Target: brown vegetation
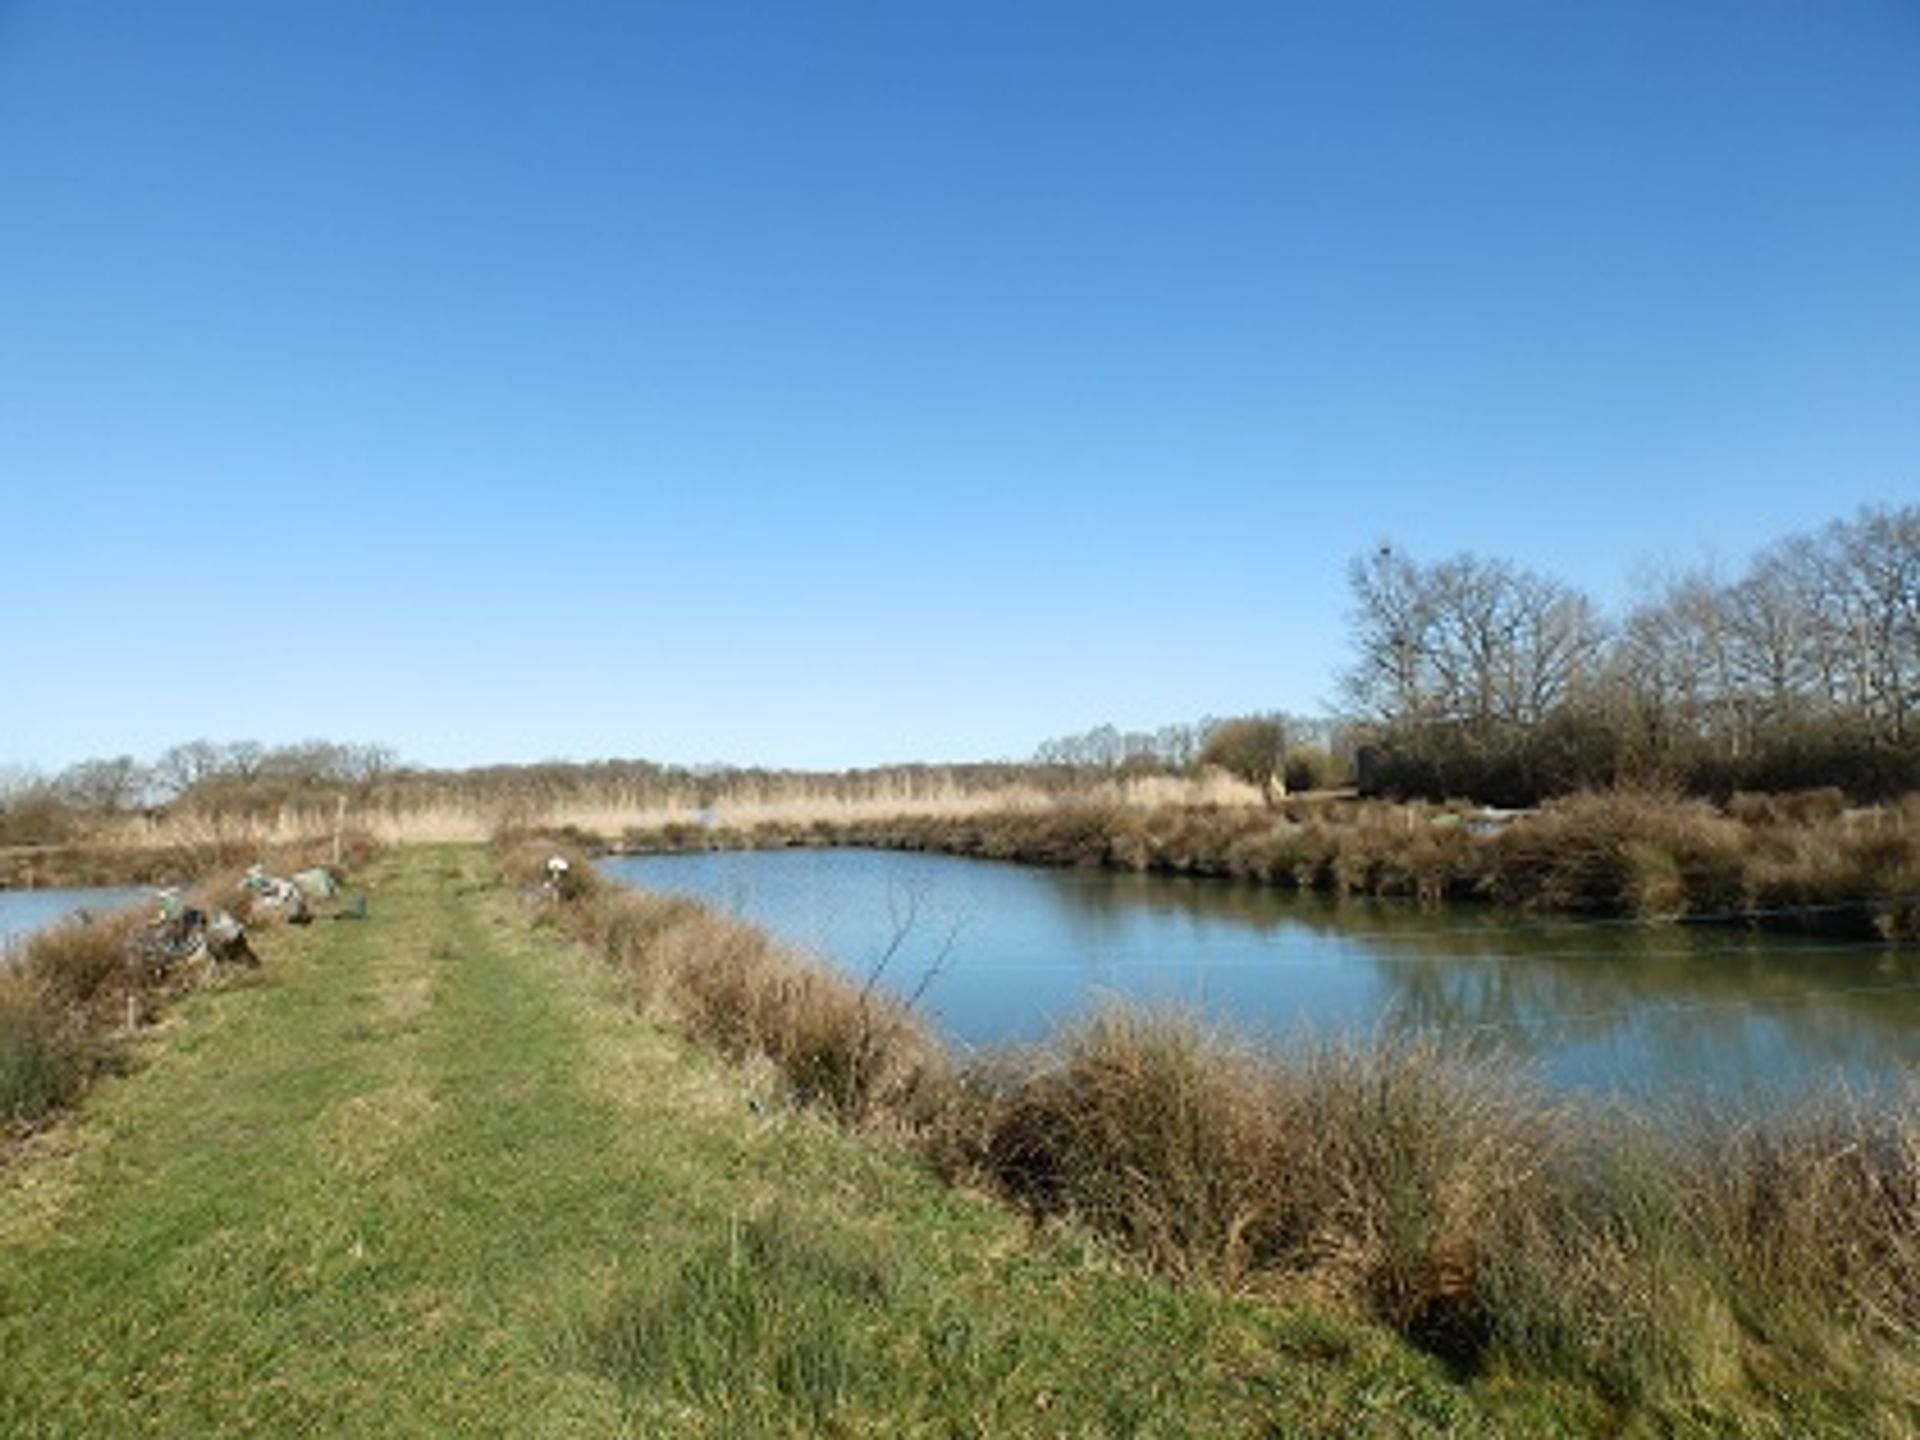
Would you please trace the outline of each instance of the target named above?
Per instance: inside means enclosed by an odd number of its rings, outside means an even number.
[[[1742,797],[1729,807],[1658,794],[1611,791],[1573,795],[1526,814],[1489,813],[1463,806],[1328,800],[1289,800],[1270,813],[1242,806],[1167,806],[1148,809],[1066,802],[1038,809],[957,817],[905,817],[872,824],[765,824],[745,829],[688,826],[630,830],[620,843],[633,850],[836,844],[929,851],[1051,865],[1078,865],[1232,878],[1307,890],[1436,900],[1472,900],[1611,916],[1733,923],[1897,940],[1920,936],[1920,796],[1870,809],[1849,810],[1828,791],[1804,796]]]

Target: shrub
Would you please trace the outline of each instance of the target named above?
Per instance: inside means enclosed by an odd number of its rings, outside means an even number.
[[[141,980],[129,956],[128,941],[139,919],[131,914],[71,918],[30,938],[17,965],[35,986],[44,1005],[53,1010],[107,1008]]]
[[[72,1100],[82,1086],[88,1066],[87,1051],[71,1024],[28,983],[12,975],[0,977],[0,1126],[31,1125]]]
[[[1114,1009],[967,1088],[975,1111],[946,1140],[946,1154],[1040,1214],[1071,1214],[1120,1240],[1161,1268],[1243,1279],[1257,1272],[1300,1274],[1340,1290],[1430,1348],[1462,1357],[1476,1351],[1488,1333],[1479,1279],[1485,1240],[1514,1206],[1523,1205],[1551,1133],[1540,1111],[1503,1075],[1424,1044],[1380,1038],[1371,1043],[1257,1050],[1206,1030],[1188,1018]]]

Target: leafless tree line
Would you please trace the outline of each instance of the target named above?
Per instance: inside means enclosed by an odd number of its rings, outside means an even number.
[[[311,740],[275,747],[252,741],[218,742],[202,739],[172,746],[149,764],[128,755],[80,761],[48,779],[17,767],[0,776],[0,802],[35,797],[91,814],[122,814],[174,803],[194,795],[211,796],[223,790],[266,788],[282,794],[303,788],[366,787],[398,772],[397,754],[388,746]]]
[[[1202,717],[1199,721],[1170,723],[1151,730],[1122,730],[1108,723],[1044,741],[1034,751],[1034,765],[1101,774],[1144,773],[1184,774],[1207,762],[1207,751],[1224,729],[1256,720],[1275,727],[1283,748],[1291,750],[1305,748],[1338,752],[1345,737],[1346,722],[1338,718],[1298,716],[1279,712],[1261,712],[1255,715]]]
[[[1167,724],[1153,731],[1127,731],[1105,723],[1077,733],[1046,739],[1035,749],[1035,764],[1093,771],[1181,771],[1190,767],[1200,754],[1209,722]]]
[[[1769,546],[1731,581],[1700,571],[1666,579],[1615,621],[1577,589],[1504,561],[1462,555],[1425,565],[1390,545],[1352,563],[1354,661],[1344,681],[1348,701],[1373,727],[1391,788],[1430,789],[1500,771],[1479,787],[1532,792],[1626,779],[1670,781],[1705,789],[1782,788],[1826,784],[1879,793],[1920,784],[1920,506],[1875,509]]]

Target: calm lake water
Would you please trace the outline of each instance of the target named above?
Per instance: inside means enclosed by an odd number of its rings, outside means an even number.
[[[919,1006],[963,1046],[1035,1039],[1108,996],[1191,1007],[1246,1033],[1325,1033],[1396,1027],[1438,1031],[1523,1055],[1548,1082],[1564,1087],[1646,1094],[1705,1090],[1749,1097],[1790,1094],[1838,1075],[1861,1087],[1893,1087],[1920,1059],[1920,950],[1866,944],[1760,937],[1729,930],[1521,917],[1477,907],[1436,911],[1396,902],[1338,901],[1225,881],[1038,868],[941,856],[854,850],[785,850],[613,858],[600,862],[606,874],[641,887],[696,895],[864,977],[900,938],[881,978],[896,993],[927,985]]]
[[[78,888],[74,889],[0,890],[0,954],[36,932],[83,910],[93,913],[103,913],[139,902],[152,896],[151,890],[136,888]]]

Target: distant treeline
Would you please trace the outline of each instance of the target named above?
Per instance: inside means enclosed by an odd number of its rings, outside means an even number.
[[[907,764],[831,772],[800,772],[751,767],[665,765],[641,759],[496,765],[461,769],[436,769],[403,765],[389,746],[312,740],[289,746],[199,740],[172,747],[150,764],[125,756],[81,762],[50,777],[0,769],[0,845],[45,844],[80,838],[101,821],[193,817],[221,821],[261,820],[287,810],[316,810],[347,799],[356,817],[447,810],[486,815],[509,825],[560,808],[600,807],[642,811],[703,809],[714,805],[795,801],[863,802],[977,794],[1021,787],[1052,793],[1073,789],[1082,778],[1071,766],[1030,763]]]
[[[1576,589],[1503,561],[1461,555],[1426,565],[1387,545],[1350,566],[1355,656],[1344,690],[1366,733],[1358,767],[1363,788],[1388,795],[1463,796],[1515,805],[1578,789],[1622,785],[1676,789],[1706,795],[1837,787],[1857,799],[1879,799],[1920,787],[1920,506],[1872,510],[1769,546],[1731,580],[1699,572],[1670,579],[1614,620]]]
[[[1293,791],[1323,786],[1344,769],[1330,758],[1329,739],[1344,740],[1342,727],[1274,714],[1162,727],[1149,742],[1106,726],[1044,743],[1031,761],[914,763],[834,771],[798,771],[756,767],[668,765],[641,759],[489,765],[455,770],[405,766],[388,747],[311,740],[286,747],[200,740],[173,747],[149,764],[128,756],[81,762],[51,777],[0,769],[0,845],[44,844],[82,838],[102,821],[192,818],[223,822],[262,821],[288,811],[317,812],[345,798],[357,818],[445,811],[484,816],[507,825],[530,823],[558,811],[696,812],[707,808],[804,804],[905,806],[1019,792],[1044,796],[1084,793],[1097,782],[1192,774],[1214,765],[1266,790],[1284,780]]]
[[[1707,796],[1836,788],[1855,799],[1874,801],[1920,788],[1920,506],[1874,510],[1768,546],[1731,580],[1696,571],[1654,585],[1618,619],[1565,583],[1502,560],[1463,554],[1423,563],[1389,543],[1350,564],[1352,659],[1341,680],[1345,714],[1316,719],[1272,713],[1129,731],[1106,725],[1047,741],[1035,752],[1036,763],[1084,772],[1184,771],[1213,762],[1259,784],[1262,745],[1292,791],[1355,782],[1368,794],[1523,805],[1584,789],[1622,787],[1679,791]]]
[[[1264,789],[1279,781],[1287,791],[1312,790],[1346,782],[1352,774],[1356,727],[1345,719],[1306,717],[1275,711],[1230,717],[1208,716],[1196,722],[1169,723],[1152,730],[1121,730],[1109,723],[1045,741],[1035,751],[1033,764],[1048,772],[1065,771],[1078,778],[1154,774],[1182,775],[1214,765]]]
[[[1667,579],[1615,619],[1575,588],[1507,561],[1464,554],[1425,563],[1388,544],[1350,564],[1352,660],[1342,680],[1346,714],[1320,719],[1269,713],[1123,730],[1108,724],[1042,742],[1028,762],[899,765],[833,772],[666,765],[640,759],[432,769],[404,765],[388,746],[312,740],[289,746],[197,740],[174,746],[149,764],[127,756],[85,761],[49,778],[0,766],[0,845],[61,841],[97,819],[166,811],[237,820],[349,798],[359,811],[443,808],[506,816],[580,804],[651,810],[802,800],[842,803],[975,795],[1016,787],[1061,794],[1102,779],[1224,768],[1268,794],[1357,783],[1369,794],[1523,804],[1576,790],[1625,786],[1725,797],[1735,792],[1833,788],[1867,801],[1920,789],[1920,506],[1874,509],[1767,547],[1731,580],[1700,572]]]

